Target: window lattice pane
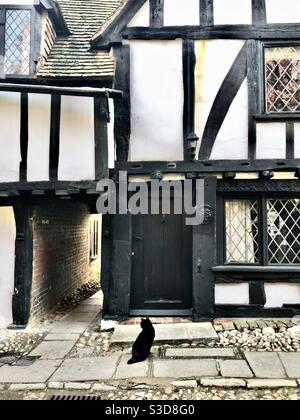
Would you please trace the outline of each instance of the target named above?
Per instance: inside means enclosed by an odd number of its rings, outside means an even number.
[[[266,102],[267,112],[300,112],[300,47],[278,47],[274,48],[265,48],[266,80]]]
[[[29,74],[30,52],[30,26],[31,14],[30,10],[7,10],[6,13],[5,42],[5,64],[4,68],[6,74]]]
[[[269,263],[274,264],[300,264],[300,199],[280,200],[273,199],[267,201],[268,234],[268,241]]]
[[[226,263],[258,263],[258,210],[257,201],[251,200],[227,200],[225,204],[226,212]]]

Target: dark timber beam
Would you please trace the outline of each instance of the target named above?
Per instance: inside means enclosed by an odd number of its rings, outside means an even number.
[[[208,26],[212,26],[214,23],[214,13],[213,0],[200,0],[200,25],[205,27]]]
[[[133,175],[150,174],[155,172],[170,173],[191,173],[195,172],[200,173],[211,173],[234,172],[258,172],[266,170],[277,171],[294,171],[300,168],[300,159],[263,159],[254,161],[246,160],[200,160],[193,162],[185,162],[181,161],[171,162],[120,162],[116,162],[116,170],[128,171],[129,174]]]
[[[260,99],[262,95],[261,96],[262,76],[263,72],[262,63],[262,51],[261,46],[259,41],[253,40],[249,40],[247,43],[247,69],[248,91],[248,158],[251,160],[255,159],[256,153],[256,123],[255,116],[262,113],[261,103]]]
[[[53,86],[39,85],[29,84],[7,83],[0,82],[0,91],[13,92],[29,93],[42,94],[48,94],[69,96],[90,97],[109,97],[115,99],[122,98],[122,92],[110,89],[102,88],[82,87],[67,87]]]
[[[52,95],[51,100],[51,113],[50,134],[50,138],[49,161],[49,177],[52,182],[58,179],[59,152],[60,132],[60,127],[61,105],[61,96]]]
[[[286,125],[286,158],[289,159],[294,159],[295,155],[295,143],[294,145],[295,139],[295,134],[294,123],[292,122],[287,122]]]
[[[290,198],[293,193],[298,198],[300,191],[300,184],[299,180],[265,180],[259,179],[255,180],[234,180],[229,182],[224,180],[218,180],[218,192],[225,194],[229,196],[234,194],[235,198],[238,193],[240,197],[245,196],[249,199],[249,194],[266,193],[275,193],[281,196],[287,196]],[[252,266],[237,266],[229,268],[231,269],[234,268],[234,272],[245,268],[247,271],[256,270],[262,270],[264,267]],[[284,270],[290,267],[285,266],[280,268],[280,269]],[[291,268],[299,271],[299,267],[296,266]],[[271,266],[272,270],[277,269],[277,266]],[[270,267],[265,267],[264,269],[270,270]]]
[[[91,40],[91,45],[92,49],[109,50],[112,45],[122,45],[122,38],[121,33],[127,25],[145,3],[147,0],[128,0],[115,15],[112,19],[110,23],[104,31],[100,30]]]
[[[255,305],[260,305],[265,306],[267,300],[264,286],[263,282],[254,281],[256,282],[250,282],[249,285],[249,298],[250,304]]]
[[[21,93],[21,110],[20,133],[20,145],[21,159],[19,171],[20,181],[27,181],[27,167],[28,145],[28,95],[25,93]]]
[[[262,27],[266,26],[267,21],[266,14],[266,4],[265,0],[252,0],[252,22],[254,26],[258,27]]]
[[[164,23],[164,0],[150,0],[150,27],[157,28],[163,27]]]
[[[218,92],[211,109],[207,120],[202,139],[198,159],[200,160],[205,159],[209,159],[212,152],[215,141],[226,116],[234,99],[247,75],[247,45],[245,44],[242,48],[225,78]]]
[[[116,64],[114,87],[123,91],[123,95],[122,99],[115,101],[115,137],[117,153],[117,160],[122,162],[128,160],[129,145],[131,129],[130,98],[130,46],[125,45],[114,48],[114,53]]]
[[[241,318],[239,317],[246,318],[291,318],[295,316],[300,314],[300,308],[264,308],[263,305],[216,305],[215,310],[215,317],[220,318]]]
[[[184,158],[186,161],[191,160],[191,151],[189,147],[189,141],[196,137],[195,130],[195,68],[196,62],[194,41],[190,40],[183,40],[183,70],[184,92],[184,100],[183,123],[183,135]]]
[[[14,210],[16,225],[15,259],[15,279],[13,300],[12,304],[13,310],[13,324],[17,326],[27,326],[30,317],[31,297],[32,273],[33,251],[33,236],[31,211],[27,199],[23,198],[14,204]]]
[[[178,38],[201,39],[245,39],[270,40],[274,41],[279,40],[300,40],[300,24],[288,24],[284,25],[280,24],[270,24],[258,28],[252,25],[217,25],[209,27],[189,26],[174,26],[159,28],[155,28],[133,27],[124,29],[122,35],[124,39],[151,40],[174,40]]]
[[[254,115],[255,120],[259,122],[271,122],[269,123],[276,122],[288,122],[286,121],[293,122],[300,122],[300,115],[299,113],[297,114],[288,113],[284,114],[274,114],[258,115]]]
[[[94,98],[94,111],[95,151],[95,179],[99,180],[103,178],[108,178],[109,174],[108,165],[108,143],[107,126],[109,115],[109,104],[107,98]]]

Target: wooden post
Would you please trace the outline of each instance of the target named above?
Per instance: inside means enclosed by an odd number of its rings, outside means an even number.
[[[214,274],[212,269],[216,264],[216,250],[217,246],[216,237],[216,198],[217,180],[213,177],[209,177],[204,180],[205,205],[204,212],[205,216],[202,225],[194,226],[193,233],[193,294],[194,302],[193,306],[194,314],[194,321],[210,320],[214,318],[214,307],[215,303],[214,288]]]
[[[23,197],[22,201],[17,201],[14,205],[14,209],[17,233],[16,232],[15,253],[15,280],[13,300],[13,323],[17,326],[27,326],[30,317],[31,299],[32,273],[33,253],[33,240],[32,217],[32,211],[29,203],[27,199]]]

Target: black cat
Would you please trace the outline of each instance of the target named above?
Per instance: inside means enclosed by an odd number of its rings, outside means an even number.
[[[149,318],[145,318],[147,319],[142,319],[141,324],[142,331],[136,340],[132,348],[132,358],[128,362],[128,364],[132,364],[141,362],[147,359],[150,354],[151,348],[153,344],[155,336],[155,330]]]

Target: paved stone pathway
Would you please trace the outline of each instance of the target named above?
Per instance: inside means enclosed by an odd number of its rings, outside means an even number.
[[[70,356],[78,341],[98,315],[102,304],[101,294],[97,293],[54,325],[42,343],[29,354],[29,362],[26,366],[4,365],[0,367],[0,389],[7,386],[12,391],[45,389],[86,390],[111,387],[123,381],[133,381],[136,385],[148,383],[153,384],[165,383],[184,388],[194,388],[200,385],[208,387],[251,388],[295,387],[300,386],[300,353],[266,352],[244,352],[235,348],[221,348],[216,346],[218,336],[213,326],[209,323],[185,323],[156,325],[156,345],[168,343],[169,347],[157,347],[150,358],[145,362],[132,366],[126,364],[130,357],[128,349],[123,349],[124,342],[130,346],[140,331],[139,325],[117,325],[111,340],[112,350],[104,356],[75,358]],[[195,340],[204,347],[192,346]],[[179,343],[185,343],[185,347],[175,347]]]

